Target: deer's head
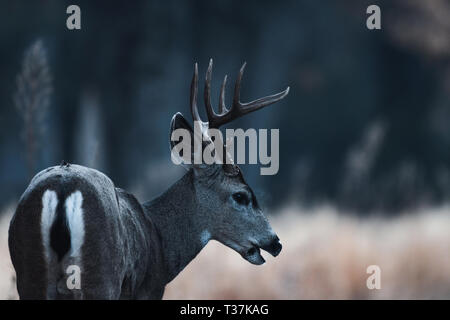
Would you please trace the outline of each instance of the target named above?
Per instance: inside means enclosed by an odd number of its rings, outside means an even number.
[[[265,261],[260,252],[261,248],[267,251],[274,256],[278,255],[282,247],[277,236],[264,215],[252,190],[245,181],[241,171],[238,166],[223,159],[222,164],[190,164],[189,169],[193,171],[194,192],[199,209],[195,214],[204,222],[205,241],[212,239],[216,240],[235,250],[245,259],[253,264],[262,265]],[[289,88],[282,92],[246,103],[240,102],[240,89],[245,63],[240,70],[236,83],[233,102],[229,110],[225,105],[225,89],[227,76],[225,76],[221,89],[218,114],[213,110],[210,97],[212,65],[211,59],[206,75],[204,94],[205,105],[208,121],[203,123],[199,115],[197,105],[198,83],[198,69],[196,63],[191,86],[191,94],[190,103],[192,116],[195,124],[200,124],[202,131],[203,148],[213,142],[207,133],[207,129],[217,129],[222,125],[244,115],[264,107],[282,99],[288,94]],[[181,113],[176,113],[172,119],[171,126],[171,135],[177,129],[184,129],[188,131],[191,137],[190,142],[194,141],[194,131],[191,126]],[[170,139],[171,147],[175,148],[175,142]],[[230,157],[224,150],[223,157]]]

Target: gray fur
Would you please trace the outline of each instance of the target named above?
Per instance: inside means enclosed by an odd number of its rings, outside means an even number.
[[[161,299],[165,286],[198,254],[205,244],[200,237],[206,229],[213,239],[220,241],[238,251],[245,257],[245,238],[253,237],[269,242],[273,235],[267,222],[259,211],[257,220],[249,219],[250,212],[239,215],[226,209],[234,206],[223,189],[235,190],[246,185],[241,176],[229,177],[218,166],[199,173],[192,169],[160,197],[141,205],[134,196],[121,189],[116,188],[108,177],[96,170],[76,165],[52,167],[36,175],[21,198],[10,226],[9,243],[12,261],[17,273],[17,286],[21,299],[72,299]],[[48,189],[57,191],[60,198],[79,189],[84,198],[85,241],[81,249],[82,255],[76,262],[68,255],[59,264],[53,259],[47,262],[44,254],[39,226],[42,194]],[[82,271],[81,290],[69,290],[64,287],[66,276],[63,271],[71,264],[79,264]],[[237,245],[242,242],[242,251]]]

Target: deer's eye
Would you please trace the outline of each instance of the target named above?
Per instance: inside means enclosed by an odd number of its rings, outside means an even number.
[[[249,204],[250,202],[250,200],[247,194],[243,192],[237,192],[232,195],[233,200],[239,204],[241,205],[245,205],[245,206]]]

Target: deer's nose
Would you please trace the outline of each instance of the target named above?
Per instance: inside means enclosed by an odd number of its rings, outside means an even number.
[[[282,246],[277,236],[274,236],[268,243],[260,247],[264,250],[268,252],[273,256],[275,257],[276,256],[281,252],[282,248]]]

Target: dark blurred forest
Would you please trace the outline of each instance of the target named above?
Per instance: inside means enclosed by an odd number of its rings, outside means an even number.
[[[181,176],[185,170],[171,163],[168,139],[170,118],[177,110],[189,116],[189,89],[194,62],[199,62],[200,74],[204,74],[210,57],[214,59],[213,86],[213,103],[217,105],[221,80],[226,73],[229,77],[228,95],[232,94],[232,84],[242,63],[247,61],[241,97],[246,101],[291,87],[290,95],[279,103],[229,124],[235,128],[280,128],[280,170],[276,176],[260,176],[257,164],[244,166],[245,177],[265,207],[276,208],[294,200],[306,205],[326,202],[363,213],[378,210],[392,212],[418,206],[441,204],[450,200],[450,3],[446,0],[346,1],[316,1],[310,0],[260,1],[74,1],[49,0],[19,1],[0,1],[0,204],[5,204],[18,199],[35,173],[62,160],[94,167],[108,174],[116,185],[136,193],[139,200],[150,199],[163,191]],[[48,106],[26,117],[15,99],[26,50],[39,38],[48,69]],[[366,7],[371,4],[379,4],[382,14],[382,30],[366,29]],[[75,3],[81,7],[82,30],[66,29],[66,7]],[[27,126],[33,128],[34,152],[27,146]]]

